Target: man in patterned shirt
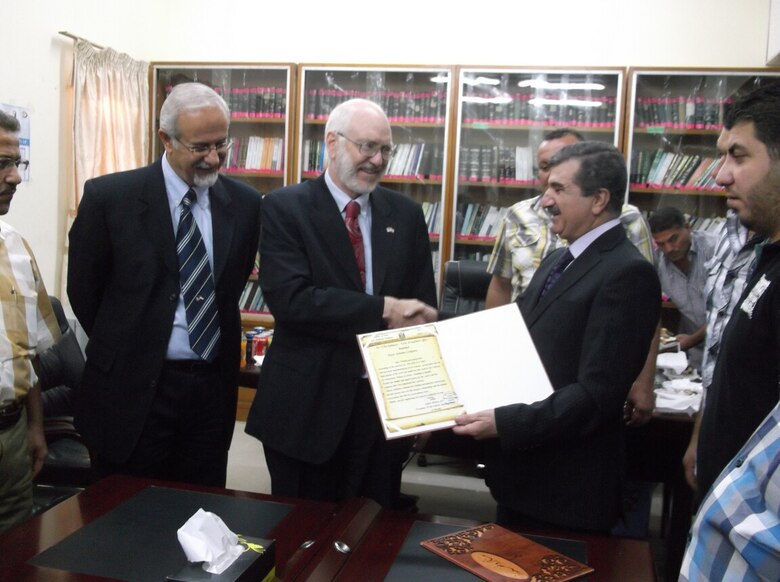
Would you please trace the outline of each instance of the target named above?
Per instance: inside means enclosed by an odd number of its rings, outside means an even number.
[[[780,580],[780,403],[774,408],[721,474],[700,508],[691,532],[689,545],[685,553],[679,578],[681,582],[721,580]]]
[[[33,365],[38,353],[54,343],[60,334],[58,325],[34,258],[26,242],[10,225],[0,221],[0,306],[2,313],[0,320],[0,533],[30,516],[32,506],[32,477],[40,470],[47,451],[43,433],[40,389]],[[20,168],[24,171],[28,163],[21,159],[19,143],[20,124],[16,118],[0,111],[0,215],[5,215],[8,211],[17,186],[21,181]]]
[[[498,233],[487,269],[492,276],[487,293],[485,307],[490,308],[514,302],[525,290],[542,260],[556,249],[567,244],[550,230],[550,218],[541,205],[542,194],[530,199],[521,201],[513,205],[498,229]],[[629,393],[626,409],[626,419],[629,425],[639,425],[649,420],[654,405],[653,384],[658,342],[657,336],[652,342],[645,367]],[[537,173],[542,193],[547,189],[551,158],[564,147],[585,140],[579,132],[565,127],[545,134],[537,150]],[[637,207],[625,204],[622,209],[620,220],[630,240],[648,261],[653,262],[652,238],[648,227]]]

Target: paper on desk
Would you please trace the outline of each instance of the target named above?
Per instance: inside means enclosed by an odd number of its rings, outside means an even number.
[[[688,378],[677,378],[663,382],[661,387],[655,390],[656,398],[655,409],[664,412],[682,412],[691,415],[697,412],[700,408],[703,389],[701,382],[692,380]]]
[[[177,532],[177,537],[187,557],[190,562],[204,562],[203,569],[211,574],[221,574],[242,554],[243,548],[238,542],[237,537],[216,514],[204,511],[201,507]]]
[[[435,323],[358,335],[358,341],[380,415],[386,438],[395,438],[455,426],[453,418],[464,411],[474,412],[514,403],[532,403],[543,399],[552,393],[552,387],[521,315],[515,303]]]
[[[657,355],[656,366],[661,369],[670,370],[679,376],[688,366],[688,360],[685,352],[671,352],[667,353],[661,353]]]

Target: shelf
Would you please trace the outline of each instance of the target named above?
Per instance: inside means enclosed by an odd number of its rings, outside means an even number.
[[[274,318],[270,313],[264,312],[265,313],[256,312],[242,311],[241,314],[242,327],[245,329],[250,329],[254,327],[260,326],[268,328],[274,328]]]
[[[243,178],[257,178],[278,179],[284,177],[284,171],[260,170],[250,170],[224,169],[224,167],[221,171],[224,175]]]
[[[500,181],[473,181],[466,179],[461,179],[457,182],[459,187],[463,186],[487,188],[503,188],[528,190],[539,189],[540,185],[538,181],[508,181],[504,182]]]
[[[523,131],[537,131],[546,132],[561,128],[572,128],[584,133],[600,133],[615,134],[615,127],[614,123],[608,126],[601,127],[580,125],[573,123],[541,124],[514,120],[504,120],[502,121],[468,122],[461,125],[461,129],[471,129],[478,130],[493,129]]]
[[[692,196],[705,196],[726,197],[726,192],[721,189],[700,189],[690,188],[684,189],[663,187],[659,188],[635,186],[631,184],[630,191],[632,193],[655,195],[661,195],[666,194]]]
[[[684,135],[715,136],[719,136],[721,128],[713,129],[690,128],[659,126],[647,126],[645,127],[638,127],[633,130],[635,134],[660,135]]]
[[[400,119],[393,119],[389,119],[391,127],[418,128],[431,128],[442,129],[445,127],[445,123],[441,122],[417,121],[408,121]],[[304,125],[319,125],[324,126],[328,120],[322,119],[307,119],[302,120]]]
[[[230,123],[233,124],[275,124],[284,125],[288,120],[284,117],[267,117],[263,118],[259,117],[235,117],[231,116]]]
[[[494,246],[495,242],[495,237],[466,237],[458,234],[455,238],[455,243],[459,245],[476,246]]]

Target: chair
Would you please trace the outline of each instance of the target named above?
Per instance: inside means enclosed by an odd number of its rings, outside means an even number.
[[[449,261],[445,264],[444,285],[440,311],[443,317],[450,317],[467,314],[484,309],[485,299],[491,277],[486,268],[487,264],[483,261],[469,260],[460,260],[458,261]]]
[[[73,393],[80,383],[85,361],[84,356],[73,331],[70,327],[61,304],[56,297],[51,297],[52,304],[62,335],[59,341],[39,356],[39,381],[41,386],[44,421],[44,431],[48,448],[48,454],[41,471],[37,476],[35,482],[34,501],[35,511],[39,512],[74,494],[93,481],[89,451],[73,425]]]

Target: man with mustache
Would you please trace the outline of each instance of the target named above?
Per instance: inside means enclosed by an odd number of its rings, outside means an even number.
[[[261,196],[248,186],[219,174],[228,152],[229,109],[222,98],[210,88],[198,83],[186,83],[175,86],[161,108],[159,136],[166,150],[161,159],[147,167],[87,180],[78,213],[70,232],[68,292],[73,310],[89,336],[86,366],[76,398],[76,425],[93,452],[93,463],[100,474],[121,473],[224,487],[228,452],[234,426],[240,352],[241,327],[238,300],[252,268],[258,248]]]
[[[26,242],[13,227],[0,221],[0,304],[2,311],[0,330],[3,340],[0,344],[0,533],[29,517],[33,508],[32,479],[40,470],[48,452],[44,436],[40,388],[33,364],[39,354],[60,337],[60,331],[34,257]],[[28,162],[21,157],[19,137],[20,123],[15,117],[0,110],[0,216],[7,213]]]
[[[778,401],[778,379],[780,375],[780,83],[774,82],[738,99],[726,111],[717,146],[723,160],[715,181],[726,190],[728,208],[735,212],[743,225],[765,240],[756,246],[756,262],[723,333],[711,384],[705,393],[698,434],[693,437],[692,445],[698,444],[695,477],[699,492],[705,496],[695,520],[680,576],[683,581],[729,579],[752,580],[777,580],[780,572],[780,499],[777,492],[780,479],[780,405]]]
[[[621,509],[623,430],[621,419],[627,394],[643,366],[660,314],[660,286],[654,268],[629,241],[619,220],[627,182],[626,163],[618,150],[609,144],[588,141],[566,146],[551,159],[549,183],[540,203],[550,216],[550,231],[567,241],[569,247],[556,250],[543,260],[518,304],[554,391],[548,398],[533,404],[515,404],[457,417],[454,433],[489,440],[486,458],[486,482],[498,504],[497,521],[512,527],[553,526],[607,533],[616,525]]]
[[[390,125],[383,110],[370,100],[352,99],[333,109],[325,127],[325,143],[329,162],[326,171],[316,179],[273,192],[264,199],[259,281],[275,321],[275,337],[264,358],[257,394],[247,420],[246,432],[262,441],[275,495],[335,501],[365,495],[388,507],[398,507],[402,464],[409,448],[406,439],[385,441],[357,344],[356,334],[435,320],[436,295],[428,233],[420,205],[403,195],[378,185],[394,152]]]

